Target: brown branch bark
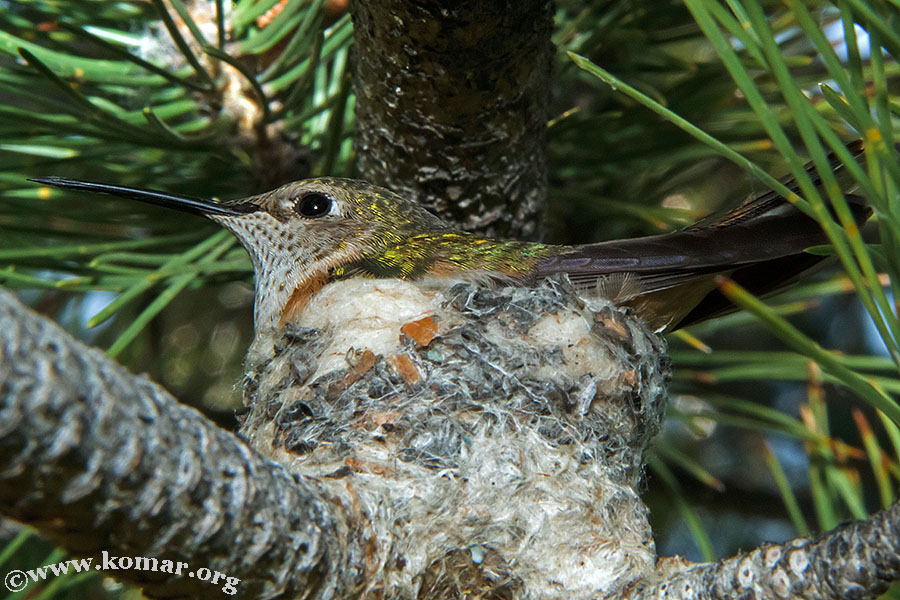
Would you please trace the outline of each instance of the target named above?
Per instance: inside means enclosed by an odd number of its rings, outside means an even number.
[[[150,597],[210,597],[226,584],[225,575],[241,580],[233,583],[239,598],[293,597],[343,589],[356,583],[353,574],[340,570],[350,540],[341,540],[340,515],[315,482],[287,473],[283,468],[256,453],[230,433],[220,430],[194,409],[181,405],[154,382],[131,374],[99,352],[71,338],[55,324],[27,310],[8,292],[0,290],[0,511],[9,517],[35,526],[43,535],[76,555],[94,558],[94,565],[104,565],[101,552],[107,550],[117,568],[124,564],[117,557],[150,557],[188,563],[190,571],[206,568],[223,574],[216,584],[177,574],[118,568],[107,572],[116,579],[141,585]]]
[[[549,40],[552,26],[552,2],[537,0],[446,3],[430,1],[393,0],[376,2],[351,1],[357,61],[354,76],[356,96],[358,167],[362,178],[418,200],[434,212],[468,230],[504,237],[536,237],[544,208],[546,180],[546,129],[553,47]]]
[[[716,562],[691,565],[675,560],[661,560],[660,581],[638,585],[631,592],[619,597],[625,600],[639,600],[661,598],[689,598],[699,600],[765,600],[785,598],[817,600],[861,600],[878,596],[893,582],[900,580],[900,501],[866,520],[846,523],[814,539],[798,539],[780,544],[766,544],[752,551]]]

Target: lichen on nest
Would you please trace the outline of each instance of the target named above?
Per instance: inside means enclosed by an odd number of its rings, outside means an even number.
[[[669,368],[662,342],[639,321],[604,300],[581,295],[563,278],[532,288],[494,288],[470,282],[424,285],[396,280],[347,280],[326,286],[296,321],[258,339],[248,357],[243,435],[257,448],[298,473],[319,478],[341,505],[360,514],[358,534],[372,540],[368,585],[389,597],[438,597],[478,581],[484,597],[590,597],[620,584],[615,575],[652,569],[655,555],[645,509],[635,493],[641,476],[642,452],[661,424]]]

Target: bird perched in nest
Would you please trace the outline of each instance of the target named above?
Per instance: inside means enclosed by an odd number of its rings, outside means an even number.
[[[631,308],[657,332],[670,331],[727,311],[731,305],[716,290],[715,276],[725,273],[757,295],[776,290],[822,260],[803,249],[828,242],[819,225],[774,192],[765,193],[720,216],[708,218],[682,230],[659,235],[572,246],[492,239],[456,230],[415,203],[385,189],[356,180],[323,177],[295,182],[256,196],[219,202],[154,191],[52,177],[32,180],[59,188],[120,196],[202,215],[231,230],[251,254],[256,274],[256,329],[278,327],[294,319],[320,290],[332,282],[353,278],[399,279],[433,284],[435,279],[492,280],[523,286],[534,285],[547,276],[565,274],[578,289],[591,291]],[[861,197],[847,196],[858,225],[872,213]],[[857,143],[850,148],[858,155],[862,147]],[[791,191],[799,191],[795,183],[786,182]]]
[[[116,195],[203,215],[233,231],[250,253],[256,271],[255,340],[247,357],[241,435],[255,448],[295,472],[316,480],[352,518],[346,537],[365,547],[365,590],[384,598],[603,598],[656,569],[656,555],[647,513],[637,494],[645,449],[662,422],[669,369],[662,341],[650,331],[669,331],[730,309],[715,287],[718,274],[728,275],[758,294],[773,291],[823,259],[803,249],[826,242],[820,226],[773,192],[758,197],[727,213],[668,234],[576,246],[497,240],[457,231],[413,202],[376,186],[345,179],[321,178],[295,182],[257,196],[222,202],[104,184],[46,177],[35,181],[67,189]],[[859,198],[849,197],[851,209],[860,224],[871,212]]]

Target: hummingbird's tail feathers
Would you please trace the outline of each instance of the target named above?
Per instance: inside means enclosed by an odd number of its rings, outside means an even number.
[[[738,206],[724,213],[714,213],[685,228],[688,230],[727,226],[731,224],[760,216],[772,212],[784,212],[796,210],[779,192],[772,190],[752,196]],[[856,184],[849,178],[844,164],[833,152],[828,157],[830,170],[837,176],[840,187],[846,193],[854,191]],[[801,195],[802,191],[796,178],[789,175],[778,180],[794,194]],[[822,178],[814,164],[810,162],[805,167],[807,173],[817,188],[822,185]],[[848,195],[847,200],[857,217],[861,215],[864,206],[868,210],[865,200],[857,196],[852,203]],[[862,141],[857,140],[846,145],[854,159],[858,159],[864,152]],[[866,220],[871,212],[865,216]]]
[[[232,216],[245,214],[258,210],[254,205],[237,203],[222,204],[209,200],[146,189],[136,188],[55,177],[33,178],[28,180],[41,184],[67,190],[103,194],[136,200],[147,203],[205,216],[211,215]]]
[[[728,275],[756,295],[764,295],[782,288],[822,261],[826,257],[805,253],[806,248],[829,243],[818,222],[803,213],[776,192],[767,192],[720,216],[709,218],[687,228],[667,234],[584,245],[538,261],[531,277],[539,278],[557,273],[567,273],[575,286],[584,290],[598,289],[615,273],[630,273],[641,290],[640,294],[626,304],[633,306],[659,331],[669,331],[734,310],[734,306],[717,291],[715,280],[717,274]],[[861,227],[873,212],[863,197],[850,194],[846,198],[857,225]],[[853,144],[849,147],[857,157],[862,150],[861,144]],[[795,181],[786,181],[787,188],[799,191]],[[843,165],[832,156],[832,167],[840,170]],[[809,167],[815,183],[819,185],[822,179]]]
[[[822,265],[824,257],[807,253],[800,253],[739,268],[728,274],[731,279],[758,297],[772,294],[795,282],[803,275]],[[671,330],[688,326],[711,318],[728,314],[736,311],[737,307],[716,288],[710,291],[693,309],[672,325]],[[778,277],[773,277],[773,273],[778,273]]]
[[[740,266],[730,273],[729,277],[737,283],[757,296],[763,296],[774,293],[793,283],[803,275],[821,265],[827,257],[801,251],[778,258]],[[684,327],[717,316],[733,312],[736,308],[718,289],[714,289],[690,312],[677,323],[676,327]],[[848,194],[845,198],[853,214],[857,226],[861,228],[872,214],[872,210],[864,198],[858,195]],[[829,242],[824,232],[819,232],[820,242],[800,248],[804,250],[813,245],[824,245]]]

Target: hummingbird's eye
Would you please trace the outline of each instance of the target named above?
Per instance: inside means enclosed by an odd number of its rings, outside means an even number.
[[[321,217],[329,213],[332,207],[332,199],[323,193],[315,192],[308,192],[299,197],[295,203],[294,207],[294,211],[301,216],[307,218],[316,218]]]

